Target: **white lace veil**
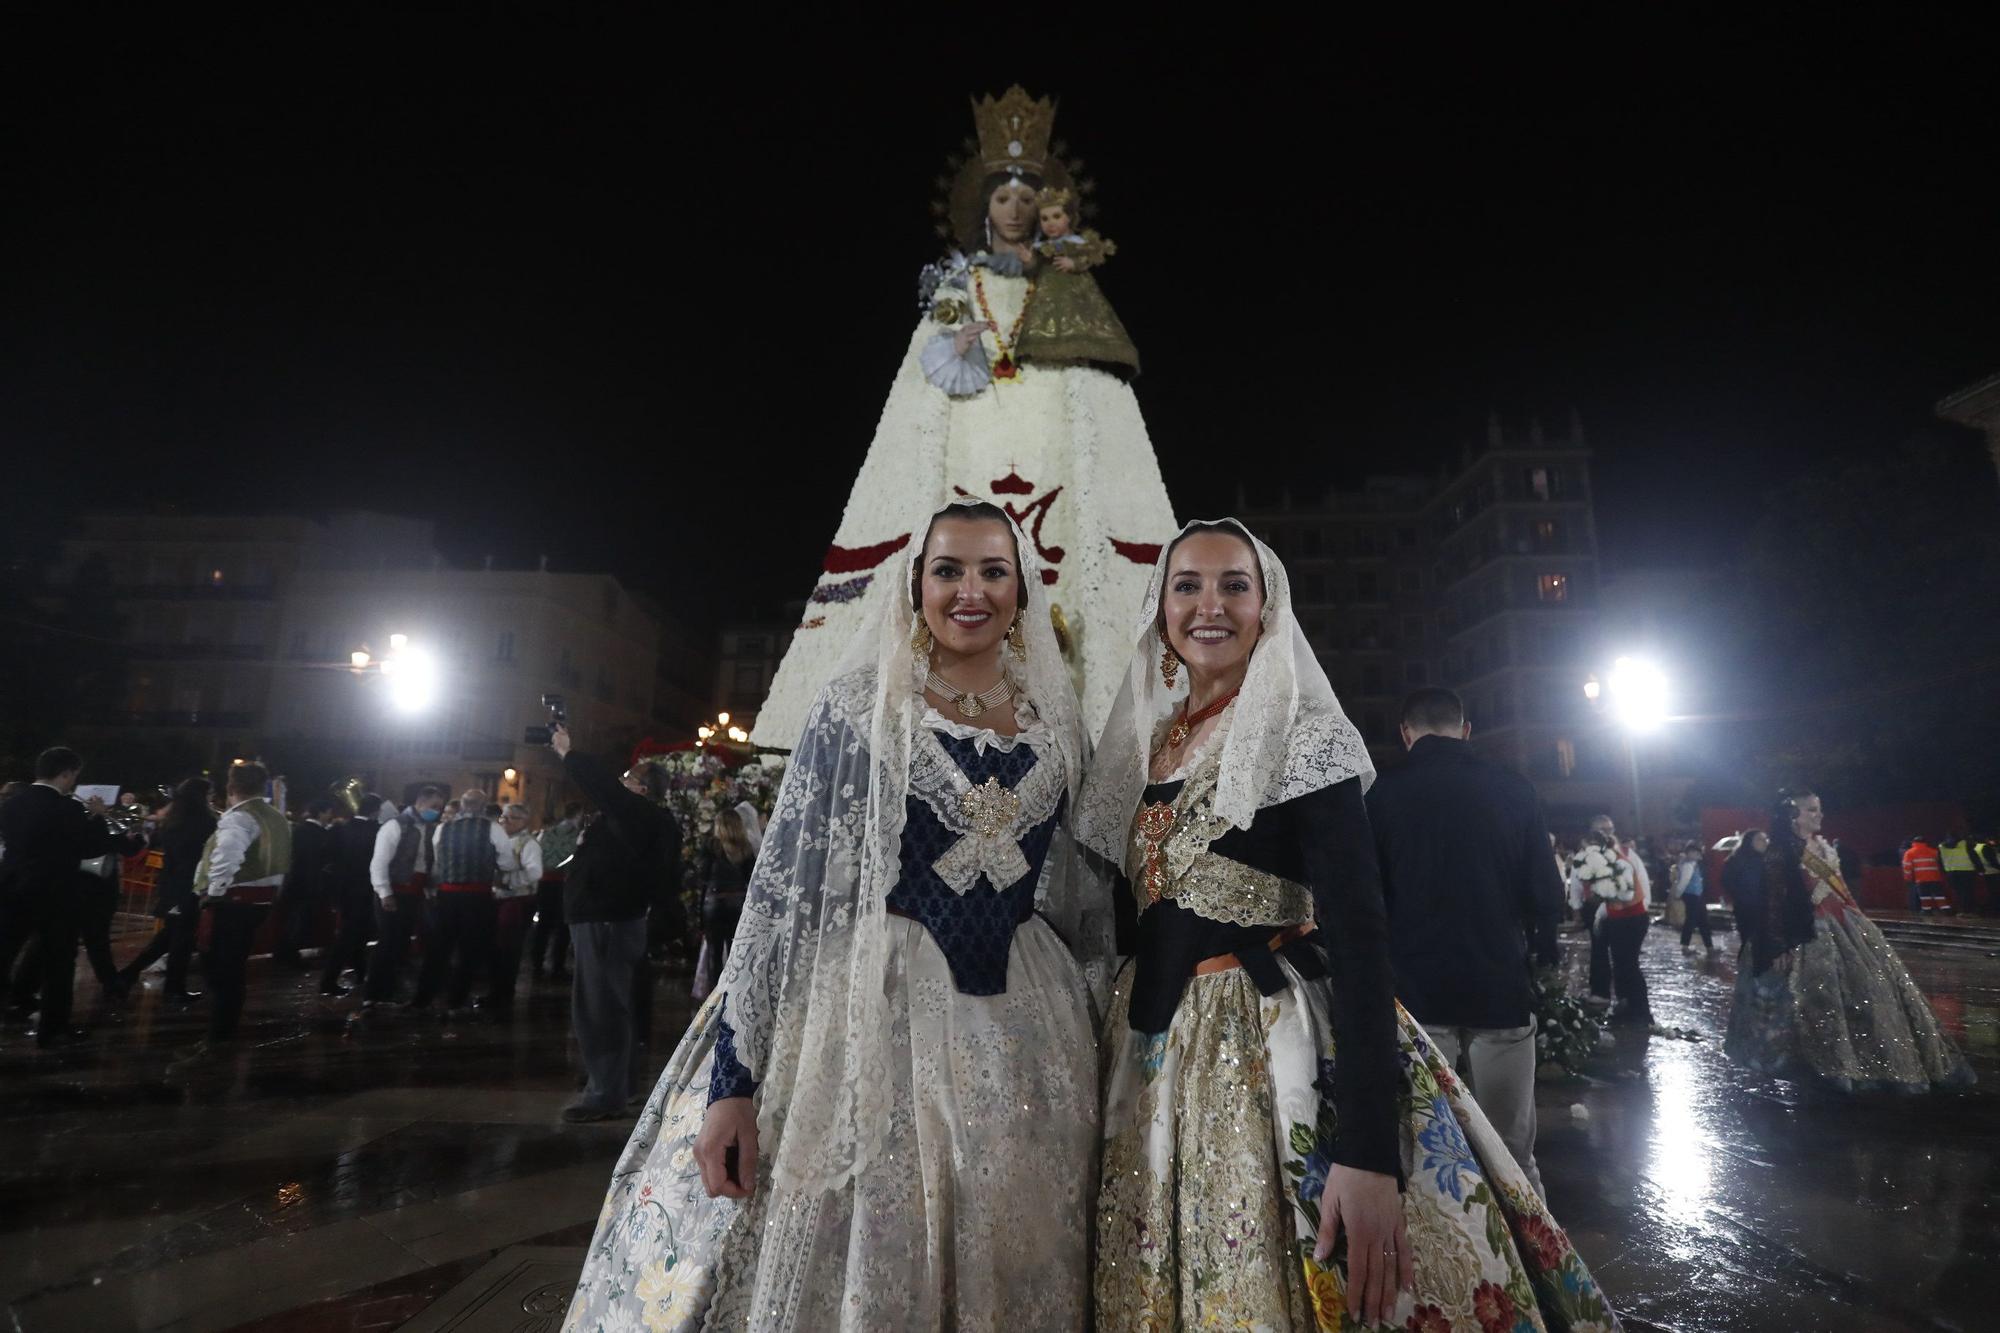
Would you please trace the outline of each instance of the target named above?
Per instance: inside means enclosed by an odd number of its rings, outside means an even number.
[[[921,724],[926,666],[909,645],[917,616],[902,588],[878,602],[813,707],[781,784],[720,986],[739,1059],[760,1082],[759,1132],[776,1148],[771,1180],[784,1189],[832,1189],[861,1173],[880,1150],[889,1115],[888,937],[884,899],[898,881],[914,734]],[[1032,544],[1010,523],[1020,561],[1026,661],[1003,646],[1000,655],[1008,677],[1046,723],[1065,774],[1072,814],[1086,756],[1078,705],[1052,629],[1046,591]],[[1082,871],[1066,831],[1053,841],[1035,907],[1078,956],[1088,976],[1101,975],[1112,948],[1110,899],[1103,881]],[[919,538],[882,576],[912,578],[930,522],[958,505],[917,517],[910,530]]]
[[[1238,828],[1249,829],[1257,811],[1357,776],[1368,787],[1376,774],[1364,742],[1344,712],[1295,615],[1286,571],[1275,553],[1235,518],[1189,522],[1179,536],[1205,524],[1224,523],[1251,543],[1261,568],[1265,597],[1260,633],[1240,693],[1231,707],[1223,740],[1213,812]],[[1160,629],[1161,600],[1172,542],[1161,551],[1141,609],[1136,648],[1098,747],[1080,803],[1076,829],[1078,840],[1116,865],[1122,862],[1158,732],[1188,691],[1186,669],[1170,690],[1160,671],[1165,642]]]

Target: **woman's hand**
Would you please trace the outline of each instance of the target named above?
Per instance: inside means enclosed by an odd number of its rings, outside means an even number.
[[[711,1103],[706,1110],[702,1127],[694,1142],[693,1152],[704,1188],[709,1197],[748,1198],[755,1191],[758,1156],[758,1135],[754,1102],[750,1097],[730,1097]],[[730,1173],[728,1156],[733,1148],[737,1157],[734,1177]]]
[[[1788,974],[1792,969],[1794,951],[1788,949],[1778,955],[1772,964],[1772,969],[1782,975]]]
[[[996,326],[989,322],[972,322],[961,327],[954,334],[954,348],[957,355],[963,357],[984,332],[995,330]]]
[[[1401,1194],[1394,1176],[1334,1164],[1330,1169],[1320,1202],[1321,1222],[1314,1259],[1325,1264],[1344,1224],[1348,1237],[1347,1308],[1353,1318],[1362,1323],[1386,1322],[1391,1316],[1400,1292],[1414,1286],[1413,1260],[1406,1234]]]

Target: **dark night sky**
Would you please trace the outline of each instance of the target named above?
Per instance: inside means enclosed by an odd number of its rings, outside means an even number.
[[[808,590],[914,319],[914,270],[931,255],[928,181],[970,126],[964,96],[1017,81],[1063,98],[1058,127],[1100,183],[1098,223],[1121,247],[1102,280],[1147,360],[1137,391],[1181,512],[1224,509],[1238,481],[1299,486],[1427,465],[1482,429],[1488,408],[1560,427],[1575,404],[1595,445],[1607,553],[1618,561],[1720,558],[1764,485],[1818,455],[1868,450],[1928,427],[1937,397],[2000,366],[2000,275],[1988,186],[2000,125],[1990,74],[1950,31],[1871,33],[1802,51],[1774,33],[1648,33],[1564,18],[1565,30],[1264,36],[1226,57],[1132,46],[1015,60],[949,41],[860,62],[795,37],[795,55],[661,31],[565,27],[427,11],[377,28],[347,16],[11,43],[0,305],[0,448],[16,463],[6,497],[16,523],[148,496],[203,507],[433,507],[453,552],[616,569],[697,617],[764,613]]]

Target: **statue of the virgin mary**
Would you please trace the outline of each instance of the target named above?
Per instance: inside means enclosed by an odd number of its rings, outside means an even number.
[[[1128,631],[1160,545],[1178,529],[1129,379],[1138,369],[1137,353],[1092,275],[1062,254],[1110,252],[1090,233],[1093,248],[1054,246],[1087,201],[1088,182],[1077,181],[1051,138],[1056,105],[1013,86],[1001,97],[973,101],[978,146],[957,167],[939,204],[940,230],[957,248],[920,278],[921,319],[910,341],[804,616],[754,724],[758,744],[793,746],[811,704],[875,597],[911,595],[890,572],[901,567],[892,557],[919,536],[904,530],[907,518],[960,495],[1003,506],[1036,546],[1063,650],[1076,679],[1086,727],[1093,737],[1107,716],[1130,652]]]

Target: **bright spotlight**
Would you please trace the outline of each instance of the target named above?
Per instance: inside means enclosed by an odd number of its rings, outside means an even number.
[[[1608,679],[1606,692],[1614,718],[1623,726],[1636,733],[1657,730],[1666,721],[1668,704],[1668,684],[1664,673],[1653,663],[1629,657],[1620,657],[1614,662]]]
[[[717,721],[724,726],[729,725],[731,714],[726,711],[718,712]]]
[[[437,692],[438,676],[436,664],[428,654],[415,650],[405,650],[400,659],[400,668],[389,676],[391,700],[399,710],[406,712],[420,711],[432,703]]]

